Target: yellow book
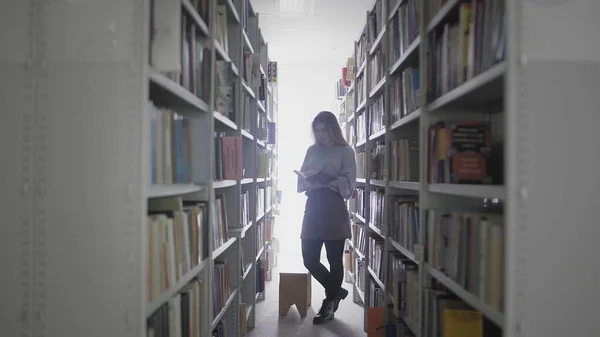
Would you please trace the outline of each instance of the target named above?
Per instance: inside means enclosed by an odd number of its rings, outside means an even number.
[[[442,319],[442,329],[443,337],[482,337],[483,333],[483,317],[481,312],[471,310],[449,309],[444,309]]]

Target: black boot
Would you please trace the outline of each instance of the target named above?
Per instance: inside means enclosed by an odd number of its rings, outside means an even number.
[[[327,322],[333,319],[334,317],[334,312],[333,308],[334,302],[330,300],[326,299],[323,302],[321,307],[318,312],[313,319],[313,324],[322,324]]]
[[[340,301],[344,299],[348,296],[349,292],[345,289],[341,287],[334,301],[334,305],[333,309],[335,313],[338,309]]]

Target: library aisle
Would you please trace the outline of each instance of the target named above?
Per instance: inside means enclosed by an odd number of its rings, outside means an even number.
[[[362,317],[364,308],[352,302],[350,296],[341,303],[334,320],[322,325],[313,325],[312,318],[316,313],[324,296],[323,288],[313,279],[312,284],[312,307],[308,309],[307,317],[302,318],[294,307],[290,308],[288,315],[283,317],[278,316],[278,271],[276,267],[272,281],[267,285],[266,292],[270,295],[262,302],[257,304],[258,314],[256,318],[256,328],[248,333],[246,337],[278,337],[282,336],[307,337],[317,336],[326,337],[363,337],[367,335],[363,330]],[[291,264],[295,266],[301,266],[303,261],[297,256],[287,253],[278,254],[278,265]],[[351,285],[344,283],[343,287],[351,290]],[[321,262],[327,266],[325,258]]]
[[[2,337],[233,337],[306,336],[357,337],[385,335],[412,337],[540,337],[597,336],[600,329],[598,290],[600,275],[598,210],[600,206],[600,159],[596,135],[600,119],[600,0],[262,0],[279,15],[257,10],[255,0],[0,0],[0,206],[0,329]],[[312,306],[304,320],[293,307],[285,318],[278,315],[278,273],[289,268],[303,269],[298,241],[305,197],[281,182],[292,173],[282,162],[293,148],[280,143],[280,136],[295,137],[301,123],[285,135],[279,124],[295,113],[313,114],[323,82],[330,86],[344,136],[357,152],[357,195],[347,202],[354,228],[345,250],[345,287],[351,294],[340,305],[335,321],[316,327],[311,321],[324,296],[322,287],[312,279]],[[326,83],[327,59],[343,52],[332,80]],[[343,50],[345,23],[360,29]],[[352,9],[369,6],[361,20],[353,20]],[[318,75],[303,83],[299,72]],[[268,36],[266,29],[285,33]]]
[[[246,337],[273,337],[277,336],[296,337],[312,336],[331,337],[366,337],[362,322],[363,308],[353,302],[350,295],[346,300],[342,301],[333,321],[323,325],[313,325],[312,318],[316,313],[325,294],[319,283],[313,277],[312,284],[312,306],[308,310],[307,317],[301,318],[295,307],[291,307],[286,317],[279,317],[278,309],[279,271],[304,269],[300,249],[299,230],[304,209],[305,196],[287,189],[285,184],[283,191],[285,196],[281,205],[281,213],[278,219],[278,229],[277,236],[280,241],[280,252],[277,256],[277,265],[273,270],[273,279],[267,283],[265,301],[257,303],[257,312],[255,329],[250,331]],[[327,261],[323,250],[322,257],[322,263],[328,267]],[[344,282],[342,286],[351,291],[352,285]],[[280,234],[285,230],[285,235]]]

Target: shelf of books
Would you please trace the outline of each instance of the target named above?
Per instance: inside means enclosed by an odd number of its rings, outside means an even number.
[[[366,317],[383,316],[387,328],[403,336],[524,336],[521,314],[533,315],[543,321],[541,309],[524,299],[528,290],[536,294],[535,301],[551,306],[554,292],[525,287],[525,276],[545,282],[544,276],[528,272],[523,266],[528,258],[543,266],[545,271],[558,277],[537,252],[517,239],[528,237],[528,245],[538,238],[527,234],[532,229],[551,247],[553,241],[543,233],[547,224],[556,235],[573,235],[584,241],[583,232],[569,233],[545,213],[542,201],[547,201],[561,209],[565,200],[552,196],[553,191],[530,183],[554,185],[555,177],[562,176],[558,168],[551,169],[554,177],[531,172],[535,167],[529,160],[550,163],[551,145],[534,144],[546,153],[523,153],[534,136],[551,141],[550,131],[532,126],[533,120],[553,130],[546,117],[565,128],[559,107],[572,111],[557,97],[574,97],[592,105],[599,101],[556,82],[562,75],[575,86],[577,76],[554,68],[564,66],[573,71],[584,71],[583,64],[576,65],[577,55],[563,65],[539,65],[528,73],[524,70],[531,61],[509,48],[523,48],[543,58],[549,50],[540,46],[555,39],[541,28],[542,16],[547,20],[564,7],[554,2],[546,8],[541,3],[517,6],[516,1],[400,0],[377,0],[366,14],[366,24],[355,46],[355,54],[342,70],[342,77],[336,85],[335,96],[339,102],[339,120],[346,137],[355,148],[357,163],[357,194],[350,208],[354,219],[353,234],[346,251],[346,281],[354,283],[355,302],[365,305],[365,331],[370,326]],[[529,330],[557,334],[530,320]],[[526,208],[534,189],[537,215]],[[578,26],[591,40],[598,41],[583,24]],[[553,256],[552,249],[535,244],[535,248]],[[579,5],[598,8],[592,1],[578,1]],[[576,318],[588,327],[594,324],[592,319]],[[551,93],[556,93],[553,104],[543,103]],[[533,108],[541,111],[526,110],[533,115],[526,118],[520,110]],[[588,193],[593,191],[582,182],[577,185]],[[561,295],[562,299],[577,307],[575,300]],[[600,68],[596,62],[591,68],[598,77]],[[556,217],[567,220],[558,210],[550,212]],[[581,83],[594,83],[590,74]],[[562,318],[546,310],[548,317]],[[563,25],[561,31],[575,32]],[[534,93],[536,100],[524,97]],[[564,206],[574,211],[577,205]]]
[[[406,336],[441,336],[458,321],[465,330],[478,331],[478,335],[501,332],[504,322],[503,314],[504,178],[502,157],[505,131],[503,112],[504,40],[503,4],[491,5],[482,2],[430,1],[423,4],[417,0],[378,0],[366,14],[367,22],[355,46],[353,81],[344,83],[341,92],[353,92],[354,109],[349,116],[357,159],[357,193],[354,210],[354,233],[352,254],[356,301],[365,304],[365,331],[368,325],[367,317],[381,316],[400,334]]]
[[[341,77],[335,84],[335,94],[333,107],[333,111],[337,111],[338,121],[344,137],[349,144],[353,146],[355,141],[354,132],[354,105],[355,103],[353,98],[354,92],[355,69],[354,56],[347,58],[346,64],[341,68]],[[345,276],[345,282],[355,285],[355,275],[357,268],[357,256],[355,253],[354,239],[347,240],[344,254]],[[353,198],[347,201],[347,205],[351,218],[355,211],[355,205]],[[354,288],[353,293],[354,302],[363,303],[361,297]],[[357,229],[354,222],[352,228],[353,237],[355,237]]]
[[[21,229],[0,228],[1,256],[20,256],[12,262],[0,257],[0,267],[12,276],[3,280],[0,295],[7,314],[0,318],[6,335],[83,336],[240,336],[255,325],[255,303],[265,290],[264,285],[269,247],[277,201],[276,85],[268,69],[275,69],[259,26],[259,17],[248,0],[128,0],[104,2],[78,2],[62,1],[45,4],[9,0],[10,9],[0,11],[0,21],[10,23],[20,34],[13,39],[5,33],[0,40],[15,49],[0,51],[0,70],[5,75],[20,80],[11,92],[1,79],[0,99],[21,116],[10,114],[0,125],[14,124],[12,129],[0,127],[16,148],[0,147],[17,169],[6,173],[13,183],[2,180],[2,200],[8,200],[5,192],[20,184],[23,198],[9,205],[7,221],[20,224]],[[7,155],[18,151],[23,162]],[[17,58],[28,61],[15,68]],[[18,323],[10,317],[24,317]]]
[[[260,166],[267,169],[267,188],[265,192],[265,208],[264,237],[264,248],[261,263],[263,270],[261,281],[261,286],[263,290],[259,299],[264,300],[265,291],[264,293],[265,281],[271,281],[272,277],[273,269],[277,264],[277,253],[279,249],[278,239],[275,232],[277,220],[280,210],[280,201],[282,196],[282,192],[278,187],[278,155],[277,153],[278,135],[276,126],[278,122],[278,85],[277,62],[271,60],[268,65],[267,76],[269,82],[268,91],[269,91],[267,105],[268,105],[267,114],[269,145],[270,143],[269,151]]]
[[[241,196],[242,224],[235,234],[241,240],[241,280],[240,331],[242,335],[255,326],[256,303],[265,298],[265,284],[269,264],[268,259],[269,247],[267,237],[275,222],[274,210],[277,205],[275,196],[277,187],[277,136],[276,127],[277,119],[276,90],[276,62],[271,61],[268,55],[268,45],[259,26],[259,13],[255,12],[250,1],[236,3],[243,7],[238,9],[242,13],[241,63],[242,75],[239,95],[243,118],[241,136],[248,141],[248,146],[243,148],[242,162],[248,162],[240,190],[236,190],[233,195]],[[243,182],[249,182],[245,186]]]

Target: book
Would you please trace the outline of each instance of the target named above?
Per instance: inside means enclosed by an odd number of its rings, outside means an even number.
[[[314,185],[319,184],[323,185],[335,180],[336,180],[336,177],[330,175],[323,172],[319,172],[309,171],[303,172],[296,170],[294,170],[294,174],[295,172],[301,179],[305,180],[309,183]]]

